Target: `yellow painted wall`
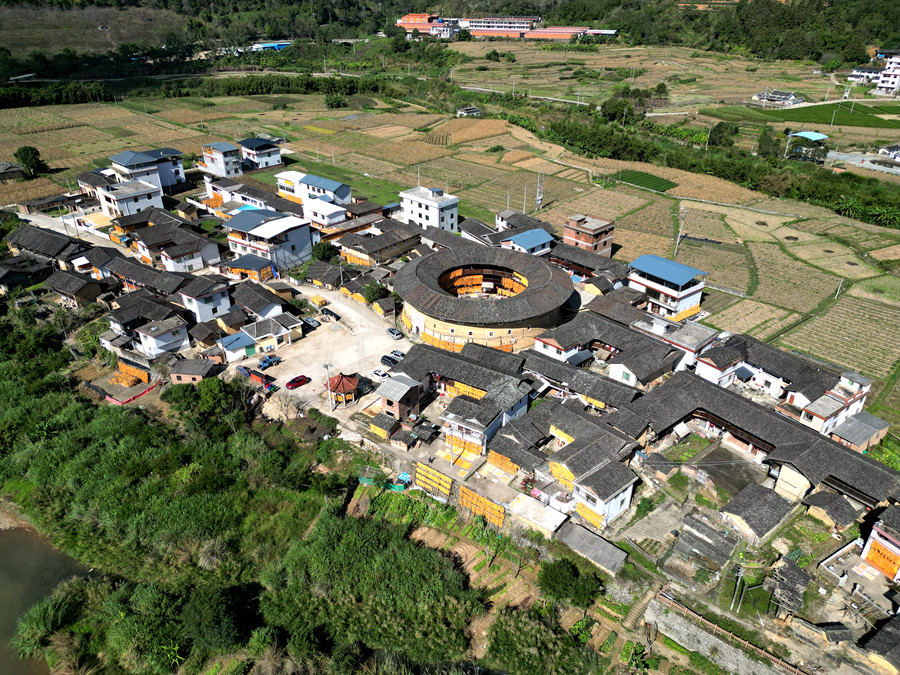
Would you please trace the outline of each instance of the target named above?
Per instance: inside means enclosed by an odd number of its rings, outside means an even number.
[[[264,339],[258,340],[255,344],[257,353],[261,353],[267,351],[270,347],[273,349],[277,348],[277,342],[275,337],[269,337]]]
[[[505,510],[503,506],[497,504],[468,488],[461,485],[459,493],[459,503],[461,507],[471,511],[475,514],[482,515],[486,521],[501,528],[505,519]]]
[[[519,470],[519,466],[506,457],[494,451],[489,451],[487,457],[487,462],[495,466],[506,472],[514,474]]]
[[[541,318],[533,319],[530,324],[512,324],[496,327],[471,326],[438,320],[422,313],[405,303],[402,316],[411,331],[413,325],[421,327],[420,338],[428,344],[451,351],[459,351],[466,342],[473,342],[507,351],[526,349],[533,346],[534,337],[542,333],[547,329],[556,325],[557,316],[554,311]]]
[[[585,396],[584,399],[587,403],[595,408],[599,409],[603,409],[606,407],[604,402]]]

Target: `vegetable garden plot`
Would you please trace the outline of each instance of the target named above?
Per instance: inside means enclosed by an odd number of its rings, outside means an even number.
[[[673,202],[663,199],[659,199],[617,220],[617,227],[622,227],[629,230],[634,230],[669,238],[674,241],[676,229],[676,217],[673,212]],[[614,244],[617,238],[614,233]]]
[[[662,192],[675,188],[678,184],[660,177],[640,171],[632,170],[624,170],[617,175],[611,176],[622,182],[657,191]]]

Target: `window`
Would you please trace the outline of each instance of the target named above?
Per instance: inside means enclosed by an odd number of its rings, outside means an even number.
[[[588,504],[592,505],[592,506],[596,505],[597,501],[596,498],[591,495],[584,493],[584,497]]]
[[[630,373],[626,372],[623,371],[622,376],[622,380],[626,382],[630,382],[631,377]]]
[[[489,337],[494,337],[494,331],[490,331],[489,333]]]
[[[808,412],[804,412],[803,415],[803,419],[806,421],[811,421],[813,420],[813,416],[812,414]]]
[[[468,336],[473,336],[473,331],[468,331]]]

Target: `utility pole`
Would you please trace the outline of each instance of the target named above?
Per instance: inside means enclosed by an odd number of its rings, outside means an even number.
[[[830,86],[829,86],[826,92],[824,102],[827,102],[829,97],[830,91],[832,87]]]
[[[535,211],[538,211],[542,207],[544,190],[543,189],[543,184],[544,174],[539,172],[536,189],[535,204]]]
[[[506,209],[509,210],[510,208],[510,192],[508,189],[507,196],[507,205]]]
[[[330,368],[334,365],[330,363],[326,363],[322,365],[326,371],[326,385],[329,399],[330,411],[334,411],[334,400],[331,393],[330,384]]]
[[[417,166],[417,186],[421,187],[420,172],[420,167]]]
[[[331,147],[332,153],[332,165],[335,165],[335,160],[334,147],[333,142]]]
[[[830,127],[834,127],[833,126],[834,119],[839,108],[839,105],[838,107],[834,109],[834,110],[830,124]]]
[[[837,288],[834,298],[836,300],[842,288],[844,278],[841,278],[838,289]]]
[[[527,184],[525,184],[523,190],[523,207],[522,214],[526,213],[527,195]]]
[[[713,125],[713,122],[710,122],[710,124],[707,136],[705,147],[705,152],[708,151],[709,139]]]
[[[327,76],[327,66],[326,59],[323,55],[323,71]]]
[[[679,228],[677,233],[676,238],[674,253],[673,257],[677,257],[678,249],[680,242],[682,238],[682,233],[686,217],[686,211],[684,206],[680,206],[679,219]]]

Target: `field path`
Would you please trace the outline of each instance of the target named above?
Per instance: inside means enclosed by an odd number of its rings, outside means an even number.
[[[548,153],[547,159],[558,159],[567,151],[562,146],[539,140],[533,133],[521,127],[511,124],[507,127],[510,134],[517,139],[522,141],[544,152]]]

